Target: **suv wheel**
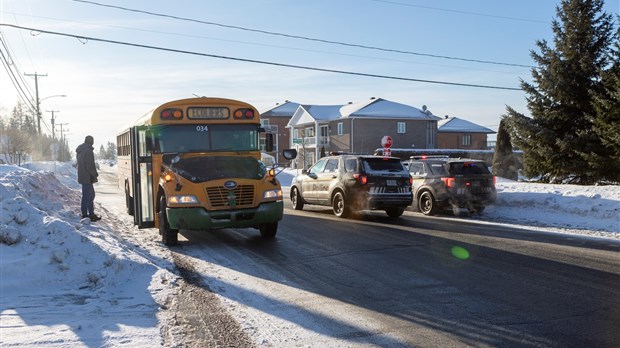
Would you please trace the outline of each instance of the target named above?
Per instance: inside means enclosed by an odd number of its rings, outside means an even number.
[[[404,208],[398,207],[392,207],[385,210],[387,215],[392,218],[396,218],[401,216],[403,214],[404,210]]]
[[[470,207],[469,210],[471,214],[482,214],[486,208],[482,205],[477,204]]]
[[[291,190],[291,199],[292,205],[295,210],[302,210],[304,205],[303,199],[300,194],[299,190],[295,187],[294,186]]]
[[[342,192],[336,192],[332,200],[332,205],[333,211],[335,216],[339,217],[344,218],[348,216],[350,212],[350,210],[348,206],[345,201],[344,196]]]
[[[431,192],[427,191],[425,191],[419,196],[418,201],[418,206],[420,211],[425,215],[435,215],[437,212],[438,208],[434,198]]]

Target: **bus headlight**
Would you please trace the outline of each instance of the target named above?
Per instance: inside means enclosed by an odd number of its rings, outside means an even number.
[[[169,203],[172,204],[197,204],[199,203],[197,198],[193,195],[173,195],[169,197]]]
[[[282,199],[283,196],[282,191],[281,189],[276,189],[272,190],[268,190],[264,192],[263,197],[264,200],[275,200]]]

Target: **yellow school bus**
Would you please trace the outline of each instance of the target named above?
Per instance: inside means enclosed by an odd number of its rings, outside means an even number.
[[[179,229],[204,230],[223,228],[255,227],[264,238],[273,238],[283,214],[283,201],[281,185],[276,176],[276,167],[269,168],[261,162],[261,145],[267,153],[273,150],[273,134],[262,133],[258,111],[251,104],[231,99],[201,97],[167,102],[145,115],[132,125],[121,129],[117,135],[118,169],[119,187],[125,191],[127,213],[134,216],[134,223],[140,228],[158,228],[165,245],[177,245]],[[296,150],[283,150],[283,156],[289,160],[295,158]]]

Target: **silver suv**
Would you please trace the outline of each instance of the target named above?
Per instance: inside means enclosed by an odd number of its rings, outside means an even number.
[[[294,210],[299,210],[303,209],[304,204],[311,204],[331,206],[335,215],[339,217],[345,217],[356,211],[367,209],[376,210],[383,210],[391,217],[398,217],[402,215],[406,207],[412,204],[411,179],[408,171],[402,164],[399,158],[363,155],[336,155],[322,158],[309,169],[303,171],[292,180],[290,196]]]

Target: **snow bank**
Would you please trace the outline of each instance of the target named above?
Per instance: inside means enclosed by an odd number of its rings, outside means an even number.
[[[121,341],[133,342],[137,346],[153,346],[152,337],[158,337],[157,314],[173,287],[177,277],[137,251],[106,222],[91,224],[88,219],[81,220],[79,210],[80,192],[65,185],[51,171],[3,170],[0,176],[0,294],[0,317],[3,327],[12,327],[11,334],[1,335],[2,345],[49,345],[47,333],[57,332],[53,339],[64,345],[84,344],[88,346],[115,345]],[[66,178],[75,182],[74,170],[66,169]],[[151,338],[143,337],[145,327],[153,334]],[[140,335],[129,334],[140,327]]]
[[[488,208],[484,215],[489,220],[515,223],[520,225],[561,228],[566,232],[614,238],[620,239],[620,186],[615,185],[605,186],[587,186],[529,183],[512,181],[499,178],[496,186],[498,191],[496,203]]]

